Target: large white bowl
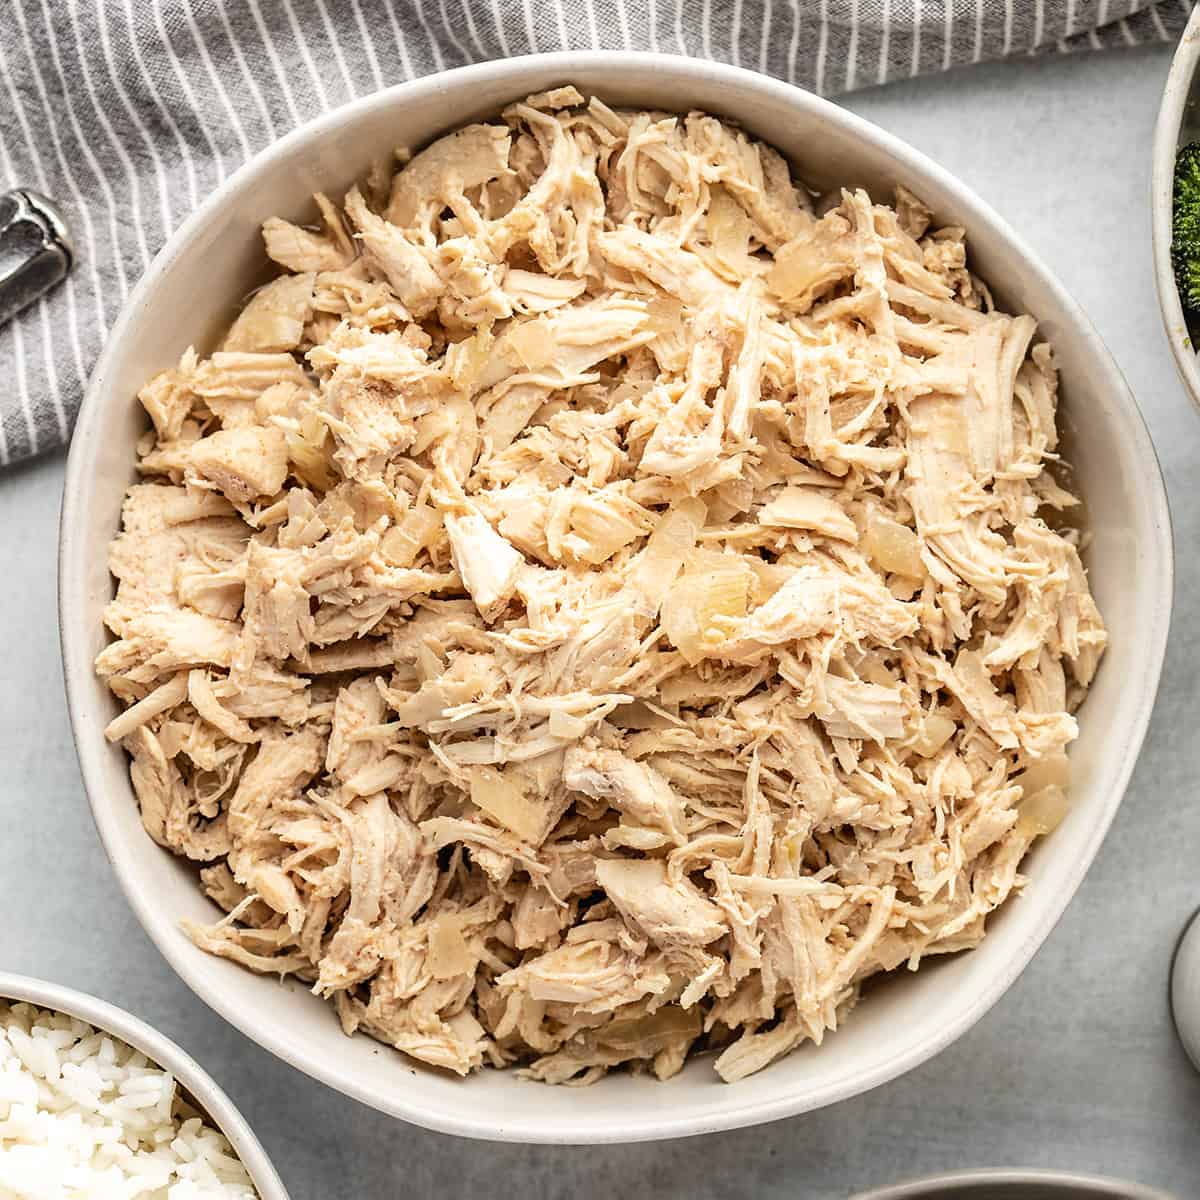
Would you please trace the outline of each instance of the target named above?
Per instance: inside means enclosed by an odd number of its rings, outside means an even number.
[[[115,1036],[142,1053],[161,1068],[169,1072],[211,1123],[226,1136],[254,1183],[261,1200],[288,1200],[287,1192],[261,1145],[235,1106],[209,1075],[178,1045],[132,1014],[90,995],[53,983],[0,971],[0,1000],[24,1002],[69,1015]]]
[[[923,1062],[970,1028],[1012,983],[1057,921],[1097,851],[1130,777],[1152,707],[1164,651],[1172,594],[1171,542],[1164,490],[1152,446],[1130,393],[1092,326],[1047,270],[995,213],[947,173],[903,143],[823,100],[747,71],[669,56],[577,53],[536,56],[464,68],[374,94],[303,127],[256,158],[205,203],[169,242],[131,297],[94,376],[72,446],[62,515],[60,611],[67,692],[83,773],[102,839],[132,906],[158,947],[197,994],[252,1038],[295,1066],[371,1106],[419,1124],[468,1137],[541,1142],[607,1142],[683,1136],[767,1121],[823,1106],[873,1087]],[[461,123],[495,114],[507,101],[566,80],[616,103],[674,110],[696,107],[734,118],[787,153],[803,177],[819,187],[858,183],[885,198],[899,182],[931,202],[939,220],[967,227],[975,267],[1010,309],[1034,313],[1060,360],[1069,449],[1096,533],[1090,556],[1095,594],[1109,626],[1112,644],[1081,717],[1081,737],[1073,749],[1075,806],[1066,823],[1028,859],[1029,889],[995,918],[982,948],[873,989],[842,1031],[735,1085],[720,1084],[709,1062],[697,1061],[666,1084],[616,1073],[587,1089],[552,1089],[489,1070],[463,1081],[422,1068],[366,1037],[344,1038],[330,1009],[297,984],[281,985],[198,951],[178,929],[181,916],[205,921],[215,914],[186,865],[153,845],[140,825],[123,754],[102,739],[115,705],[91,667],[105,641],[100,612],[113,591],[105,562],[144,421],[133,396],[148,375],[174,362],[189,342],[205,349],[262,269],[258,224],[270,214],[307,217],[310,191],[345,187],[382,149],[419,145]]]

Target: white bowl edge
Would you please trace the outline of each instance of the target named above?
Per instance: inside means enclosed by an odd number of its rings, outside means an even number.
[[[1193,10],[1172,61],[1155,127],[1152,155],[1151,193],[1152,242],[1156,284],[1165,331],[1179,374],[1194,405],[1200,408],[1200,358],[1189,334],[1171,260],[1173,189],[1174,169],[1185,109],[1200,59],[1200,6]]]
[[[1096,1200],[1097,1195],[1109,1196],[1116,1200],[1174,1200],[1168,1194],[1142,1185],[1106,1177],[1049,1170],[1020,1170],[985,1168],[924,1177],[855,1194],[850,1200],[946,1200],[952,1197],[967,1199],[978,1190],[1000,1186],[1025,1186],[1038,1190],[1030,1194],[1044,1200],[1046,1193],[1061,1194],[1064,1200]]]
[[[62,514],[60,566],[60,619],[69,706],[84,778],[102,840],[135,913],[170,963],[201,998],[260,1044],[309,1074],[376,1108],[421,1125],[462,1136],[533,1142],[590,1143],[686,1136],[781,1118],[847,1098],[907,1071],[959,1037],[1003,994],[1053,928],[1100,845],[1128,782],[1148,723],[1162,662],[1170,614],[1172,570],[1169,517],[1161,476],[1148,434],[1120,374],[1087,319],[1025,245],[990,208],[924,156],[844,110],[771,79],[732,67],[665,56],[581,52],[535,56],[462,68],[367,96],[290,134],[243,168],[205,202],[160,253],[121,314],[89,387],[69,459]],[[1016,290],[1036,293],[1040,315],[1050,314],[1048,336],[1091,370],[1090,391],[1125,453],[1124,503],[1129,504],[1137,602],[1142,606],[1138,653],[1128,664],[1115,705],[1122,722],[1100,751],[1104,768],[1085,790],[1088,801],[1037,854],[1054,883],[1017,900],[1021,915],[1006,913],[980,949],[932,971],[950,971],[964,994],[944,1023],[904,1042],[886,1059],[857,1051],[857,1066],[812,1086],[823,1061],[801,1053],[738,1085],[703,1084],[696,1072],[711,1070],[702,1062],[665,1085],[615,1076],[584,1092],[557,1093],[553,1101],[532,1098],[545,1090],[491,1072],[463,1083],[441,1080],[377,1046],[368,1053],[390,1055],[389,1084],[362,1082],[371,1065],[361,1048],[324,1056],[313,1049],[315,1022],[281,986],[202,955],[178,931],[179,910],[162,911],[147,886],[148,874],[161,884],[169,873],[147,861],[152,842],[130,851],[125,841],[132,798],[127,784],[119,790],[102,730],[111,712],[91,670],[98,632],[90,616],[101,590],[100,548],[88,540],[88,520],[109,422],[124,415],[108,394],[128,337],[146,317],[150,299],[195,238],[211,233],[217,211],[294,152],[402,105],[420,106],[481,90],[513,97],[571,78],[600,93],[672,90],[678,108],[693,104],[729,111],[790,109],[801,122],[825,124],[833,141],[854,142],[865,160],[889,160],[889,177],[937,195],[935,207],[948,208],[996,255],[1014,253],[1025,267]],[[289,1033],[278,1019],[259,1018],[240,1000],[270,1001],[266,988],[277,989],[273,1007],[308,1029],[310,1037]],[[868,1003],[818,1054],[828,1056],[870,1020]],[[621,1095],[638,1086],[654,1089],[635,1105]],[[913,1004],[892,997],[892,1004],[920,1023]],[[461,108],[430,135],[459,123]],[[1124,605],[1120,590],[1114,582],[1111,604]],[[787,139],[755,130],[777,144]],[[731,99],[705,102],[699,94]],[[411,1076],[421,1081],[405,1094]]]
[[[206,1115],[227,1138],[251,1177],[262,1200],[288,1200],[288,1193],[261,1144],[238,1109],[207,1072],[177,1044],[141,1019],[122,1009],[88,994],[50,982],[0,971],[0,1000],[29,1003],[43,1009],[61,1012],[85,1022],[124,1041],[170,1074],[198,1103]]]

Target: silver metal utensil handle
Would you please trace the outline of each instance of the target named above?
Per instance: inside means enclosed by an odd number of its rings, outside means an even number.
[[[5,323],[64,279],[73,263],[73,252],[64,222],[53,204],[41,195],[26,189],[18,189],[0,194],[0,326]]]

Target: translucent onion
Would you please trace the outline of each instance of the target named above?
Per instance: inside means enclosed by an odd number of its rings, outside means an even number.
[[[466,394],[475,390],[492,356],[494,339],[489,325],[472,336],[448,346],[445,357],[447,372],[454,385]]]
[[[616,1019],[598,1029],[595,1036],[598,1044],[606,1048],[641,1058],[649,1058],[682,1039],[693,1039],[699,1035],[701,1027],[700,1012],[696,1006],[686,1010],[676,1005],[666,1005],[652,1014],[633,1019]]]
[[[744,209],[719,185],[712,185],[708,217],[708,232],[713,249],[718,260],[734,278],[740,280],[751,267],[750,249],[753,227]]]
[[[510,358],[514,358],[527,369],[534,370],[553,364],[558,351],[557,343],[552,325],[546,321],[538,319],[519,323],[505,334],[503,344]]]
[[[548,832],[547,806],[529,794],[530,779],[514,770],[500,770],[484,764],[472,769],[470,781],[471,802],[521,838],[534,844],[540,844]]]
[[[634,594],[634,605],[639,614],[650,617],[657,615],[688,555],[694,550],[698,533],[706,518],[705,504],[697,499],[688,499],[671,508],[662,518],[651,534],[633,569],[630,586]]]
[[[1070,766],[1067,754],[1060,752],[1048,754],[1031,762],[1022,773],[1013,778],[1015,782],[1021,785],[1026,796],[1031,796],[1047,787],[1055,786],[1062,788],[1068,787],[1070,782]]]
[[[1070,802],[1066,791],[1062,786],[1050,785],[1024,798],[1020,804],[1017,831],[1028,836],[1038,836],[1050,834],[1059,826],[1070,810]]]
[[[329,454],[331,447],[327,428],[314,413],[306,412],[300,419],[298,429],[285,430],[288,457],[293,474],[303,483],[322,493],[331,489],[338,480],[332,469]]]
[[[743,557],[699,549],[690,555],[686,569],[665,600],[662,610],[662,625],[665,633],[689,664],[693,665],[717,649],[728,635],[732,622],[745,616],[754,575]]]
[[[407,510],[396,524],[384,534],[381,543],[382,553],[393,566],[406,567],[411,565],[423,548],[429,544],[441,528],[442,520],[434,509],[426,505],[418,505]]]
[[[570,513],[571,537],[581,544],[574,550],[577,558],[592,565],[600,565],[626,545],[645,534],[651,516],[637,504],[620,497],[584,496],[572,505]]]
[[[913,749],[920,755],[927,758],[935,756],[954,734],[957,728],[956,722],[948,716],[939,712],[933,712],[924,718],[919,734],[913,743]]]
[[[920,540],[914,531],[873,509],[868,516],[866,532],[861,544],[864,551],[874,564],[886,572],[920,580],[926,573],[920,554]]]

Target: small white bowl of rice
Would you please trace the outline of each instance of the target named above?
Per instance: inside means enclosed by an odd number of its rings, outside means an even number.
[[[78,1196],[101,1200],[287,1200],[287,1192],[262,1147],[236,1108],[207,1073],[177,1045],[134,1016],[101,1000],[52,983],[0,972],[0,1197],[6,1200],[42,1200],[49,1197]]]

